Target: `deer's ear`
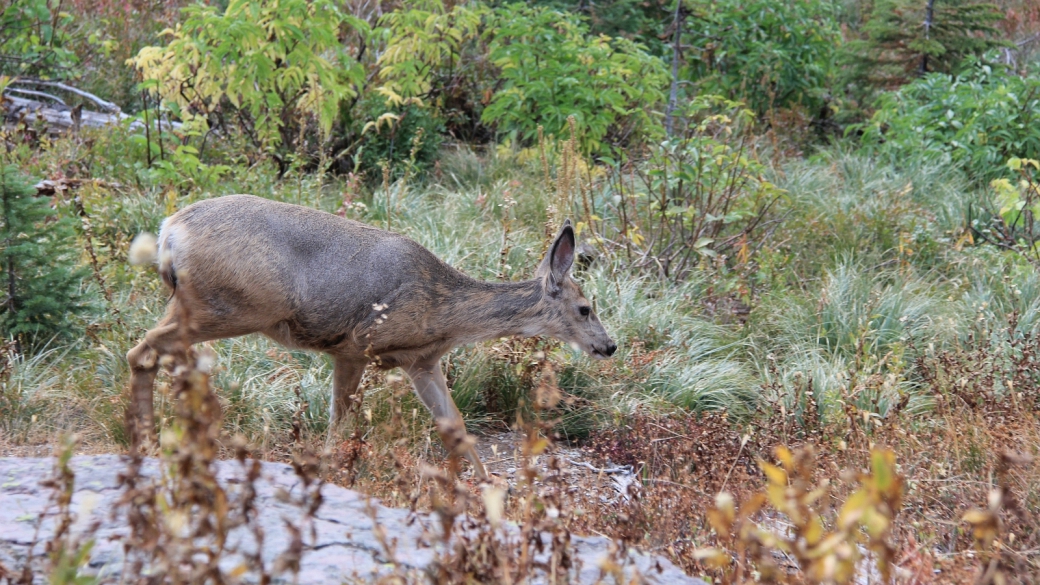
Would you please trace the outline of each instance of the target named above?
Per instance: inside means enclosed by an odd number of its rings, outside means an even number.
[[[575,251],[575,237],[573,228],[569,219],[564,222],[559,233],[551,246],[547,255],[543,260],[538,271],[539,276],[545,279],[546,288],[551,295],[559,291],[561,285],[569,273],[573,264]]]

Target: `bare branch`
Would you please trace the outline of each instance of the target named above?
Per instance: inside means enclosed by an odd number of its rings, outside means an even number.
[[[48,93],[18,88],[9,88],[5,91],[40,97],[52,100],[62,105],[66,105],[65,101],[58,97]]]
[[[9,123],[21,118],[30,123],[40,119],[49,126],[53,134],[73,128],[76,124],[72,116],[72,108],[58,104],[51,104],[19,97],[7,93],[3,94],[0,108],[5,122]],[[80,113],[80,124],[84,127],[101,127],[111,124],[118,124],[132,116],[122,113],[111,113],[97,112],[83,109]],[[151,120],[151,126],[157,125],[164,130],[178,129],[181,124],[168,120]],[[140,120],[132,120],[129,125],[130,130],[139,131],[145,124]]]
[[[111,102],[102,99],[95,95],[85,91],[63,83],[25,78],[17,78],[10,83],[15,84],[21,84],[46,87],[51,87],[65,91],[80,96],[93,102],[99,106],[105,111],[114,114],[118,114],[122,112],[119,106]]]

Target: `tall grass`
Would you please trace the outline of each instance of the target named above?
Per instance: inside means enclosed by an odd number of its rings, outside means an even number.
[[[62,379],[58,365],[69,356],[72,348],[46,347],[31,356],[13,354],[4,356],[4,369],[0,391],[0,430],[11,440],[16,442],[23,441],[40,432],[40,424],[50,426],[50,415],[55,411],[49,403],[49,399],[60,393]]]
[[[969,206],[979,197],[954,170],[914,163],[899,170],[878,167],[871,159],[834,148],[777,169],[776,183],[790,194],[785,208],[775,210],[776,233],[767,241],[749,275],[751,314],[743,326],[714,317],[701,301],[719,296],[719,273],[706,264],[681,283],[668,283],[632,269],[623,255],[612,256],[602,249],[590,267],[575,274],[620,348],[615,358],[601,363],[550,341],[518,346],[507,341],[457,349],[447,359],[455,398],[474,430],[511,426],[538,377],[525,370],[538,351],[549,353],[570,403],[559,428],[568,436],[580,437],[634,410],[719,409],[742,415],[772,403],[794,407],[808,386],[823,409],[833,412],[849,400],[880,414],[909,397],[917,405],[914,351],[941,351],[1002,330],[1013,315],[1022,333],[1040,327],[1040,283],[1032,270],[998,251],[975,248],[961,236]],[[280,181],[267,166],[234,166],[218,185],[174,189],[146,181],[118,156],[136,156],[114,134],[96,136],[87,153],[65,146],[35,155],[31,164],[44,174],[79,155],[92,169],[123,187],[84,186],[81,196],[95,232],[103,277],[114,292],[120,319],[110,309],[96,318],[91,341],[42,356],[33,372],[54,371],[62,382],[47,386],[62,407],[46,412],[53,425],[81,430],[101,441],[122,442],[122,391],[128,373],[122,356],[160,317],[167,293],[154,273],[125,267],[128,241],[139,231],[155,231],[164,215],[195,200],[241,191],[336,212],[348,196],[357,204],[345,209],[346,216],[380,226],[389,218],[392,228],[417,240],[443,259],[479,279],[529,279],[544,250],[547,210],[554,197],[537,156],[499,152],[480,155],[464,148],[446,154],[430,175],[359,187],[347,179],[296,170]],[[214,380],[225,407],[225,427],[271,449],[302,422],[307,433],[326,433],[332,369],[326,357],[287,350],[256,336],[214,343],[219,363]],[[421,433],[431,428],[428,415],[413,397],[399,397],[379,374],[366,377],[366,408],[376,417],[402,399]],[[24,397],[17,404],[36,404]]]
[[[835,149],[823,151],[810,160],[788,162],[778,170],[777,184],[789,192],[789,207],[785,209],[786,219],[775,239],[780,244],[772,251],[770,263],[780,261],[788,273],[783,286],[798,286],[791,278],[808,279],[817,278],[840,262],[851,259],[868,267],[911,266],[920,270],[945,269],[951,247],[957,246],[971,208],[983,196],[970,187],[965,177],[954,169],[932,164],[910,162],[901,171],[880,165],[868,157]]]

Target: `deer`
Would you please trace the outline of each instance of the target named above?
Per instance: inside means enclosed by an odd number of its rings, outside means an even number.
[[[197,202],[164,219],[158,239],[158,269],[163,282],[172,291],[164,316],[126,356],[131,372],[128,418],[133,444],[140,444],[154,433],[153,386],[164,356],[196,343],[259,333],[288,348],[323,352],[332,358],[333,372],[330,429],[345,423],[364,371],[371,364],[386,371],[399,366],[407,373],[415,393],[437,421],[440,438],[447,448],[452,437],[447,428],[461,429],[466,438],[463,418],[452,398],[440,361],[454,347],[512,336],[548,336],[576,346],[596,359],[607,359],[618,349],[570,273],[575,255],[575,231],[569,219],[564,222],[531,280],[515,282],[484,282],[465,275],[410,238],[320,210],[247,195],[229,195]],[[490,479],[471,439],[457,446],[479,480]],[[180,314],[190,315],[188,325],[182,328]]]

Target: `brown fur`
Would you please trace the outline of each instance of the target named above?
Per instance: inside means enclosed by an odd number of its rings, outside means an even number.
[[[416,392],[436,418],[461,425],[462,419],[452,400],[438,361],[455,346],[513,335],[549,335],[577,345],[596,357],[606,358],[617,349],[569,274],[574,254],[574,232],[567,220],[532,280],[515,283],[491,283],[474,280],[441,261],[429,251],[409,238],[316,210],[245,195],[233,195],[195,203],[165,220],[160,237],[160,274],[174,290],[165,318],[126,356],[131,366],[133,403],[141,435],[153,432],[152,389],[160,355],[174,351],[182,333],[175,322],[181,305],[190,309],[189,343],[261,333],[287,346],[320,351],[331,355],[335,363],[332,423],[341,423],[366,366],[373,361],[383,368],[403,367],[412,380]],[[474,449],[465,453],[480,477],[487,477]]]

